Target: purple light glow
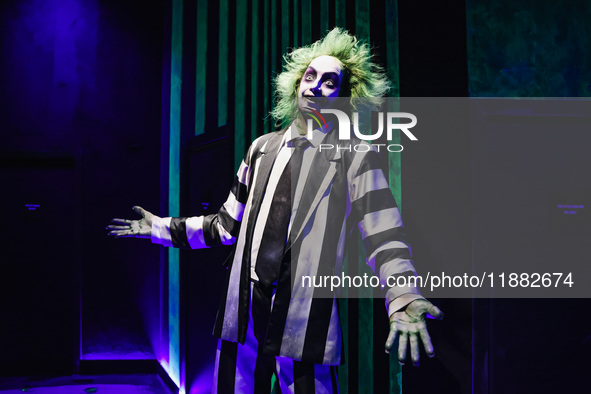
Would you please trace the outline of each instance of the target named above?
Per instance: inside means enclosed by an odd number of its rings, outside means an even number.
[[[136,351],[134,352],[96,352],[88,353],[81,355],[81,360],[154,360],[154,355],[145,353],[145,352]]]
[[[210,393],[212,389],[214,370],[214,365],[212,364],[207,368],[198,376],[196,377],[191,386],[190,394]]]
[[[150,393],[154,391],[149,386],[145,385],[110,384],[93,384],[88,387],[88,385],[77,385],[64,385],[48,387],[44,386],[34,387],[30,389],[33,392],[48,394],[78,394],[89,389],[96,389],[96,392],[101,393],[135,394]],[[21,391],[29,391],[22,388],[22,390],[8,390],[8,393],[17,393]]]
[[[158,360],[160,364],[165,371],[169,377],[177,387],[180,387],[180,382],[178,378],[172,372],[169,365],[168,361],[162,358]],[[178,389],[181,390],[184,394],[184,389]],[[179,393],[181,392],[180,390]]]

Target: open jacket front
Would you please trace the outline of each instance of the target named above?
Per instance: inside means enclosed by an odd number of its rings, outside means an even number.
[[[341,363],[341,329],[338,315],[336,295],[327,287],[303,286],[303,277],[340,275],[346,246],[354,226],[358,224],[367,254],[367,262],[383,284],[389,276],[414,271],[409,248],[404,239],[401,217],[381,167],[379,154],[368,144],[360,140],[339,141],[337,131],[323,132],[316,129],[305,157],[307,164],[303,166],[296,188],[299,192],[298,209],[293,212],[290,221],[290,246],[283,257],[264,348],[266,353],[319,364],[336,365]],[[253,234],[272,168],[281,149],[289,139],[289,133],[285,130],[260,137],[253,142],[239,169],[227,200],[217,214],[186,218],[164,218],[154,221],[152,229],[152,241],[167,246],[198,248],[235,244],[235,250],[228,269],[227,284],[218,313],[214,333],[224,340],[244,343],[247,328],[250,298],[250,280],[253,275],[251,257]],[[385,290],[386,305],[391,313],[403,307],[413,300],[421,297],[417,289],[410,287],[393,287]]]

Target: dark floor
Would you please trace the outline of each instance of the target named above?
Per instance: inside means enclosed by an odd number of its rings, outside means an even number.
[[[131,374],[129,375],[77,375],[65,377],[20,377],[0,378],[0,393],[6,394],[11,393],[17,394],[25,392],[47,394],[84,394],[88,393],[107,394],[135,394],[139,393],[146,394],[173,394],[156,374]]]

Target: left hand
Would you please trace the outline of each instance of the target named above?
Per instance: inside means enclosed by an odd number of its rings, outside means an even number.
[[[443,314],[440,309],[425,299],[417,299],[408,304],[405,310],[401,312],[395,312],[390,317],[390,331],[385,346],[388,354],[398,336],[399,340],[398,358],[402,366],[406,360],[408,344],[410,340],[411,358],[414,366],[419,366],[419,336],[429,357],[434,357],[434,351],[432,343],[426,327],[426,315],[429,314],[434,318],[443,319]]]
[[[122,219],[114,218],[109,226],[105,227],[109,231],[108,235],[120,238],[134,237],[137,238],[151,238],[151,233],[152,223],[157,216],[138,206],[134,206],[132,210],[141,216],[141,219],[135,220]]]

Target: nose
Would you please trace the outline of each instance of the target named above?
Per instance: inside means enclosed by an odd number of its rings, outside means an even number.
[[[316,97],[321,97],[322,95],[321,87],[321,83],[318,83],[317,85],[309,89]]]

